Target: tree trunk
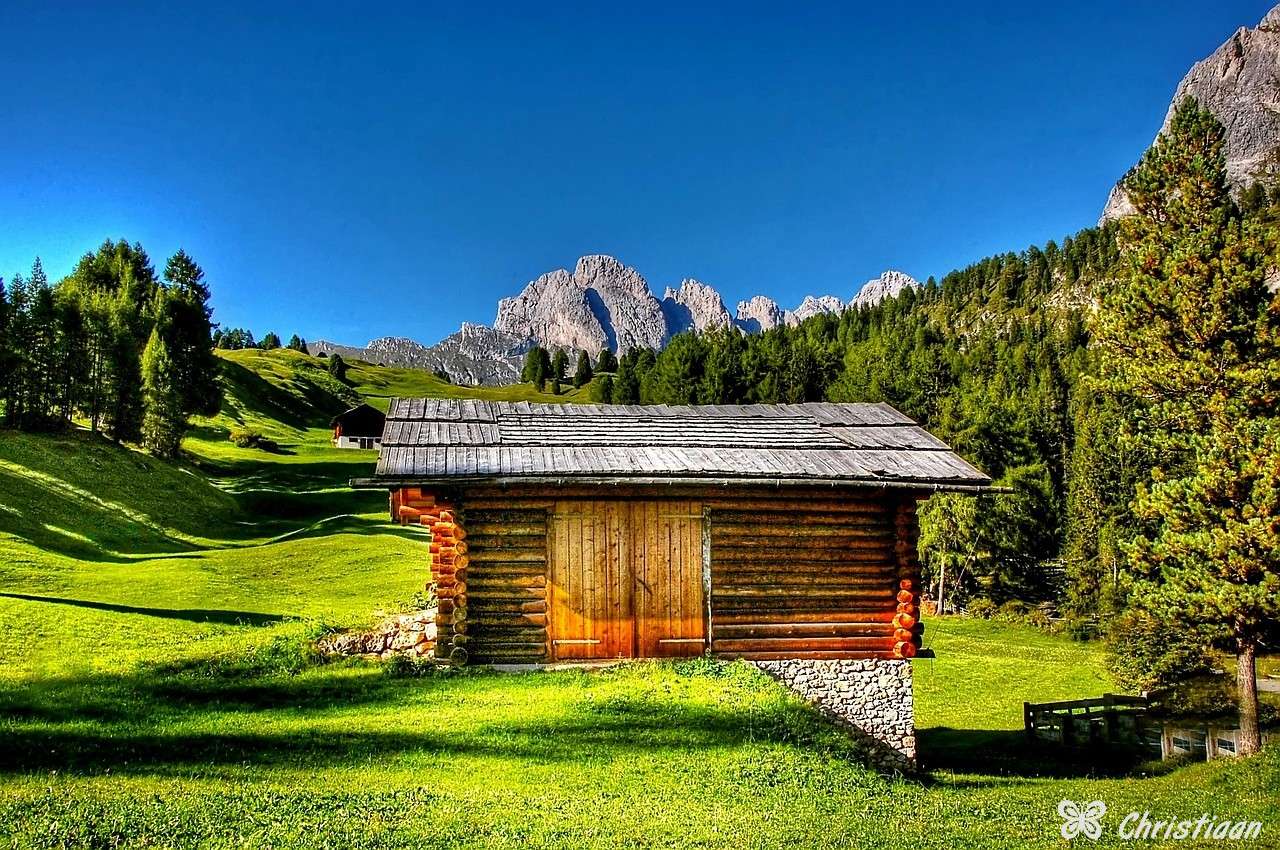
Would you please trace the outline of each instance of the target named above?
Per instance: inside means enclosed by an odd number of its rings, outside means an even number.
[[[945,614],[945,576],[946,572],[945,567],[945,558],[942,558],[940,568],[937,599],[938,610],[937,612],[940,616]]]
[[[1261,745],[1259,725],[1259,707],[1255,664],[1256,642],[1251,639],[1237,639],[1237,677],[1239,708],[1240,737],[1238,753],[1242,755],[1251,755],[1259,751]]]

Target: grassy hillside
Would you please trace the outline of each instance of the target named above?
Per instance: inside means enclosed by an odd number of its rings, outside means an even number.
[[[386,523],[384,495],[346,491],[341,482],[370,468],[375,454],[328,447],[327,411],[346,400],[314,362],[292,352],[229,354],[229,406],[186,444],[190,461],[172,466],[82,433],[55,437],[0,432],[0,833],[16,846],[509,847],[1059,847],[1057,801],[1103,799],[1111,809],[1193,817],[1204,811],[1267,822],[1264,842],[1279,819],[1280,756],[1274,750],[1247,762],[1196,765],[1161,776],[1100,776],[1090,768],[1025,754],[1020,730],[1022,702],[1091,696],[1113,687],[1096,648],[1016,626],[948,618],[930,622],[927,639],[938,658],[915,661],[918,737],[928,776],[912,781],[885,779],[860,765],[843,735],[795,697],[745,665],[693,661],[521,675],[472,672],[420,676],[377,663],[318,663],[308,641],[329,625],[366,623],[375,610],[405,604],[427,579],[427,546],[420,533]],[[419,373],[356,366],[354,387],[387,395],[447,391]],[[224,432],[236,423],[259,428],[282,443],[277,454],[230,446]]]
[[[496,388],[458,387],[424,371],[350,361],[346,384],[340,383],[327,372],[327,360],[287,349],[218,351],[223,364],[224,405],[217,417],[196,419],[183,448],[205,469],[219,475],[240,478],[239,487],[251,482],[267,460],[274,467],[293,466],[297,484],[314,487],[326,480],[340,482],[367,471],[377,453],[331,448],[329,423],[334,415],[363,400],[385,411],[392,396],[462,397],[557,403],[588,401],[588,388],[567,390],[559,396],[539,391],[527,384]],[[249,428],[278,443],[279,450],[269,457],[260,449],[238,449],[227,440],[232,428]],[[274,480],[283,484],[290,474],[277,468]]]

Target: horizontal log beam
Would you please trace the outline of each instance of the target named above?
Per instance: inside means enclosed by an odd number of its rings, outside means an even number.
[[[866,637],[897,640],[890,623],[761,623],[748,625],[721,625],[712,627],[712,641],[769,638]]]
[[[866,612],[832,611],[827,612],[817,611],[800,614],[780,613],[771,608],[768,617],[756,612],[747,612],[735,613],[712,610],[712,630],[723,625],[802,622],[815,623],[849,622],[854,623],[878,623],[889,624],[895,615],[892,609]]]
[[[892,659],[896,657],[891,651],[792,651],[776,652],[766,651],[744,652],[729,652],[712,648],[712,655],[717,657],[758,661],[799,659],[804,660],[846,660]]]
[[[895,643],[894,638],[890,635],[873,637],[825,637],[734,639],[725,640],[717,639],[712,640],[712,650],[730,652],[776,652],[799,651],[854,651],[859,650],[891,652]]]

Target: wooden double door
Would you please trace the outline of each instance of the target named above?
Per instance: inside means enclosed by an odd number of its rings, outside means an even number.
[[[566,501],[555,504],[549,531],[549,635],[553,660],[690,656],[703,654],[706,643],[702,504],[688,501]]]

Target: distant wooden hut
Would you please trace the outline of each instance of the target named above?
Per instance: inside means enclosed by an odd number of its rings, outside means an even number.
[[[329,424],[333,431],[332,443],[337,448],[370,449],[380,448],[386,417],[382,412],[367,403],[363,403],[334,417]]]
[[[439,602],[436,618],[436,657],[494,663],[711,655],[755,659],[910,659],[920,645],[916,504],[938,490],[981,492],[991,480],[901,413],[884,404],[814,404],[685,407],[560,405],[404,398],[391,401],[375,475],[352,485],[389,489],[391,518],[431,529],[431,577]]]

